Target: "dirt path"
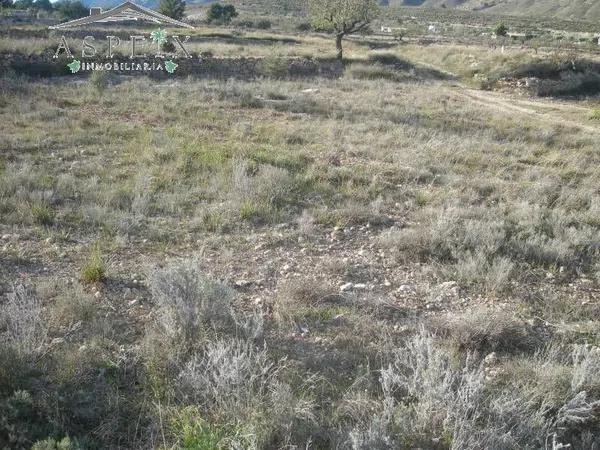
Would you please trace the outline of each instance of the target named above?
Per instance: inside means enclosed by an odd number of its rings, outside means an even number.
[[[520,113],[553,124],[573,127],[594,134],[600,134],[600,126],[583,123],[564,116],[577,114],[584,121],[591,113],[591,108],[575,104],[546,99],[528,98],[521,98],[498,92],[478,90],[470,88],[459,81],[454,81],[453,86],[457,95],[475,102],[483,106],[490,107],[508,114]],[[417,65],[437,70],[458,79],[457,75],[435,65],[419,61]]]
[[[551,100],[538,100],[522,99],[495,92],[474,90],[460,86],[460,90],[455,91],[457,94],[481,105],[489,107],[509,114],[520,113],[553,124],[573,127],[594,134],[600,134],[600,127],[583,123],[569,118],[565,115],[574,114],[582,115],[586,113],[591,113],[591,109],[582,106],[569,104]],[[586,120],[587,114],[581,119]]]

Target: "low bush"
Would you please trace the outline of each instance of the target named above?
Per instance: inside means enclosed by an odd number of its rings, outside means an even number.
[[[234,293],[227,286],[208,279],[201,275],[193,261],[188,260],[171,264],[164,268],[155,270],[148,276],[148,283],[153,299],[160,311],[157,317],[161,330],[168,336],[175,338],[180,338],[189,345],[197,345],[201,343],[205,332],[211,328],[231,325],[232,321],[230,305]]]
[[[575,273],[581,270],[589,270],[600,249],[600,241],[593,227],[562,219],[560,210],[521,205],[511,209],[504,215],[498,215],[485,208],[447,208],[442,212],[428,208],[421,210],[419,227],[412,227],[384,234],[381,241],[385,246],[396,250],[400,259],[415,258],[420,261],[438,263],[437,270],[446,277],[459,281],[465,285],[479,285],[491,290],[500,291],[509,287],[509,282],[515,273],[522,268],[550,268],[563,267],[564,273]]]
[[[106,276],[106,263],[102,254],[99,244],[97,243],[91,247],[89,255],[81,270],[81,275],[84,282],[89,283],[97,283],[102,281]]]
[[[261,19],[256,22],[256,28],[264,30],[270,29],[272,25],[271,21],[267,19]]]
[[[447,339],[460,351],[476,351],[483,354],[495,351],[509,352],[532,351],[541,345],[541,340],[536,337],[528,325],[516,319],[513,315],[503,311],[486,308],[480,308],[461,314],[451,314],[431,320],[431,330]]]
[[[560,362],[548,359],[548,353],[540,354],[533,362],[537,376],[517,376],[514,384],[498,385],[502,371],[509,374],[512,367],[509,363],[499,367],[484,361],[480,363],[468,353],[462,364],[428,333],[421,331],[395,352],[388,366],[382,367],[380,379],[381,396],[377,404],[370,404],[371,413],[358,420],[358,414],[354,412],[354,425],[348,432],[348,441],[355,449],[421,448],[463,450],[525,448],[543,448],[550,438],[558,445],[574,446],[574,448],[591,448],[598,443],[598,422],[593,417],[600,404],[598,397],[592,396],[578,386],[558,398],[550,387],[564,378],[564,370],[549,371],[552,365],[562,367]],[[597,362],[593,352],[588,352],[585,357],[593,359],[584,364],[593,367]],[[567,366],[567,372],[577,373],[577,365],[572,369]],[[593,384],[599,379],[595,374]]]
[[[5,303],[0,305],[0,329],[4,329],[4,333],[0,334],[1,342],[4,345],[26,355],[39,351],[46,340],[47,332],[47,324],[43,314],[42,304],[35,292],[30,288],[23,285],[18,285],[13,288],[13,291],[8,293],[8,297]]]
[[[269,77],[276,78],[282,78],[288,75],[288,63],[287,59],[275,56],[268,56],[263,60],[262,65],[262,71],[264,75]]]
[[[91,73],[89,80],[90,85],[100,94],[105,91],[109,84],[109,73],[106,71],[98,70]]]
[[[55,219],[55,212],[51,206],[46,203],[36,203],[31,205],[31,214],[33,218],[34,223],[45,226],[49,226],[53,224]]]

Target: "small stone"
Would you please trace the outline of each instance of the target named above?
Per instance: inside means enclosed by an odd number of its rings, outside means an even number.
[[[331,325],[336,326],[342,326],[348,323],[347,319],[346,318],[343,314],[338,314],[331,319]]]
[[[250,285],[252,283],[249,281],[244,279],[240,279],[240,280],[235,281],[234,285],[237,287],[245,287]]]
[[[340,286],[340,291],[344,292],[345,291],[349,291],[354,286],[353,283],[348,282]]]
[[[9,240],[11,236],[10,234],[5,234],[3,235],[2,235],[1,239],[4,240]]]
[[[385,279],[383,283],[383,284],[385,287],[389,287],[391,286],[391,282],[389,280]]]
[[[367,288],[367,285],[363,283],[358,283],[354,285],[354,289],[359,290],[363,290]]]
[[[309,328],[307,326],[303,325],[298,325],[298,329],[300,336],[305,337],[303,336],[307,336],[310,332]]]
[[[493,366],[497,364],[498,362],[498,358],[496,353],[494,352],[492,352],[485,357],[483,361],[484,365],[489,366]]]
[[[411,291],[411,287],[408,285],[401,285],[398,287],[398,291],[401,292],[409,292]]]

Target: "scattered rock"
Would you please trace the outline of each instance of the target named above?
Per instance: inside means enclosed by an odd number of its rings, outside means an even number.
[[[347,324],[348,322],[347,318],[342,314],[339,314],[337,315],[331,319],[331,325],[336,326],[343,326]]]
[[[347,291],[351,290],[353,287],[354,286],[353,283],[348,282],[340,286],[340,291],[344,292]]]
[[[250,281],[243,279],[241,279],[236,281],[235,280],[234,284],[236,287],[241,288],[249,286],[251,283]]]
[[[498,362],[498,357],[496,353],[497,352],[493,352],[489,354],[483,359],[483,364],[488,367],[493,366],[495,366]]]
[[[412,291],[412,289],[410,285],[400,285],[397,290],[399,292],[403,293],[407,293],[411,291]]]
[[[303,337],[307,336],[310,332],[308,326],[304,325],[297,325],[298,330],[298,334],[302,337]]]
[[[447,299],[459,299],[460,289],[456,281],[448,281],[441,283],[438,287],[440,296],[444,297]]]

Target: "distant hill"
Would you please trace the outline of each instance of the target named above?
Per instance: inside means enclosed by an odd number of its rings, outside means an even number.
[[[390,0],[390,6],[446,7],[480,11],[500,14],[554,17],[573,20],[582,19],[589,21],[600,19],[600,0]]]
[[[387,0],[390,6],[406,6],[459,9],[518,16],[553,17],[564,19],[593,21],[600,20],[600,0]],[[234,4],[240,10],[247,13],[285,15],[297,13],[300,11],[300,0],[221,0],[221,2]],[[116,6],[125,0],[83,0],[85,7],[99,6],[105,9]],[[138,4],[155,9],[161,0],[133,0]],[[208,3],[212,0],[188,0],[189,6]]]

